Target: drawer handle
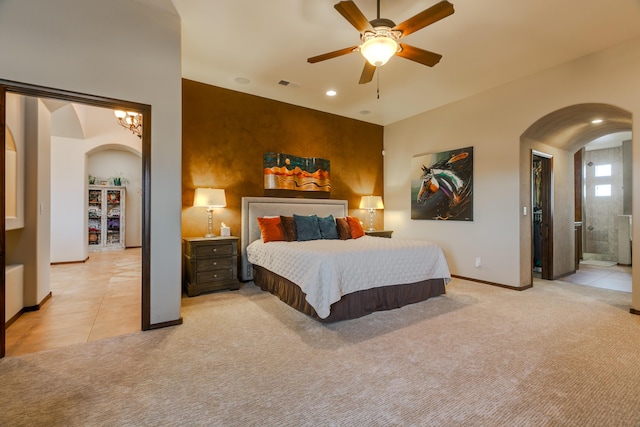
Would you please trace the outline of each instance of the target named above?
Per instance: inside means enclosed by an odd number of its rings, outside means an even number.
[[[217,252],[217,248],[214,248],[213,251],[216,252]]]
[[[214,262],[213,265],[216,266],[217,264],[217,262]]]
[[[217,278],[217,274],[214,274],[214,278]]]

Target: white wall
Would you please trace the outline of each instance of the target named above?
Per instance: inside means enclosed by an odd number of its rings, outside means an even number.
[[[128,179],[126,203],[125,243],[127,247],[141,247],[141,193],[142,187],[141,154],[142,148],[141,139],[117,125],[113,111],[109,109],[73,104],[74,109],[66,107],[56,110],[52,115],[52,128],[56,129],[57,135],[52,136],[51,190],[52,194],[51,219],[51,262],[64,262],[83,261],[88,257],[87,234],[87,191],[89,174],[105,178],[114,177],[119,171]],[[64,110],[72,111],[74,116],[71,120],[68,114],[60,115]],[[69,138],[65,135],[77,135]]]
[[[86,184],[83,146],[84,140],[67,138],[52,137],[51,146],[51,262],[69,262],[86,260],[88,251],[86,234],[87,222]]]
[[[0,51],[5,52],[0,58],[0,75],[3,79],[147,104],[152,107],[151,127],[151,242],[151,324],[173,321],[180,318],[181,281],[180,276],[181,237],[180,222],[181,196],[181,83],[180,60],[180,21],[178,16],[153,7],[128,0],[112,0],[107,2],[99,0],[3,0],[0,4]]]
[[[16,162],[15,166],[16,180],[14,189],[15,195],[15,216],[11,216],[8,211],[5,221],[5,230],[14,230],[24,227],[24,198],[25,194],[24,187],[25,146],[24,137],[24,99],[20,96],[13,94],[7,94],[6,101],[6,126],[12,135],[16,146]]]
[[[444,247],[453,274],[514,286],[521,286],[521,245],[520,224],[530,219],[522,216],[520,202],[521,185],[528,177],[528,170],[521,170],[520,136],[534,122],[550,112],[570,105],[592,102],[614,105],[629,111],[636,117],[640,116],[640,99],[638,92],[640,69],[640,38],[617,46],[492,90],[393,124],[385,127],[385,228],[394,229],[394,237],[432,239]],[[409,166],[413,155],[454,149],[474,145],[474,222],[444,222],[411,220],[409,203],[410,185]],[[640,276],[634,271],[633,308],[640,309]],[[640,171],[640,149],[633,149],[633,171]],[[633,215],[640,215],[640,196],[633,199]],[[640,224],[634,221],[634,243],[640,240]],[[634,173],[633,186],[640,189],[640,173]],[[474,259],[482,256],[482,268],[474,268]],[[640,256],[635,249],[633,263],[640,266]],[[640,120],[634,120],[633,131],[640,131]]]
[[[49,268],[50,250],[50,189],[49,185],[50,173],[50,112],[37,98],[23,98],[15,107],[19,107],[20,113],[13,112],[14,117],[19,117],[21,121],[20,125],[24,130],[24,153],[25,163],[30,166],[25,168],[24,187],[24,227],[6,231],[6,264],[23,264],[24,270],[23,307],[29,307],[41,304],[50,292]],[[31,126],[24,125],[31,122]]]

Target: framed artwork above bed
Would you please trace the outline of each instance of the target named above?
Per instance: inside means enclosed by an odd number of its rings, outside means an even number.
[[[265,195],[278,197],[293,193],[302,194],[310,198],[328,198],[331,190],[330,175],[330,160],[316,157],[301,157],[283,153],[267,152],[264,156],[263,167]]]
[[[412,158],[411,169],[411,219],[445,220],[456,221],[473,221],[473,146],[432,154],[419,155]]]

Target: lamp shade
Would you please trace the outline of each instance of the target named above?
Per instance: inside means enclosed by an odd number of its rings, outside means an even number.
[[[381,196],[363,196],[361,199],[360,205],[360,209],[384,209],[383,201],[382,200]]]
[[[222,207],[226,206],[226,202],[225,193],[224,189],[196,188],[194,198],[194,206],[199,207],[215,208]]]
[[[360,48],[360,51],[364,58],[372,65],[377,67],[383,65],[397,52],[398,46],[397,42],[390,37],[384,36],[378,36],[369,39],[362,44]]]

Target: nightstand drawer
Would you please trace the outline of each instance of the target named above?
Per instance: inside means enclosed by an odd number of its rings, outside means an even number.
[[[232,267],[227,269],[220,269],[211,271],[203,272],[198,272],[196,276],[196,283],[199,284],[211,282],[222,281],[227,281],[231,279],[235,279]]]
[[[237,263],[238,259],[237,248],[238,238],[233,236],[205,238],[183,238],[183,288],[186,294],[190,297],[206,292],[217,291],[225,289],[240,289],[240,283],[237,277]]]
[[[235,256],[231,257],[221,258],[216,258],[196,259],[196,272],[200,272],[209,271],[216,269],[232,268],[233,265],[236,261],[236,257]]]
[[[208,257],[223,256],[227,256],[235,253],[235,245],[228,243],[224,243],[222,244],[195,246],[195,257],[198,258]]]

